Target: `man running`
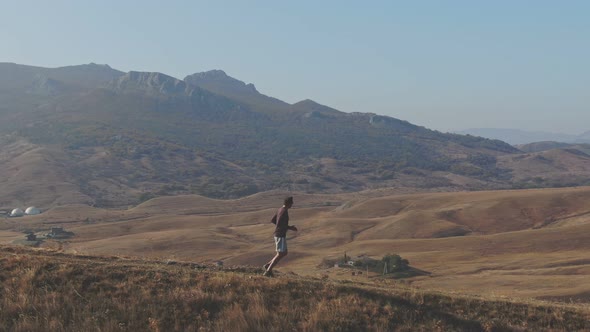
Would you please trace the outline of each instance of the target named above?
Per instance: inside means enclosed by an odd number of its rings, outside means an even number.
[[[267,263],[264,266],[265,271],[263,275],[270,277],[274,276],[272,270],[281,259],[286,256],[288,252],[287,249],[286,234],[288,230],[297,231],[296,226],[289,226],[289,220],[288,209],[292,207],[293,203],[293,197],[289,197],[285,198],[283,206],[276,212],[271,221],[276,227],[274,233],[274,237],[276,248],[276,255]]]

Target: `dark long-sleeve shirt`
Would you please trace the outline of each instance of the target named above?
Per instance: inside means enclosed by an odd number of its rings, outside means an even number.
[[[272,219],[272,223],[276,224],[276,227],[274,232],[274,236],[277,237],[286,237],[286,234],[289,227],[289,219],[288,210],[287,208],[283,206],[277,212],[273,217]]]

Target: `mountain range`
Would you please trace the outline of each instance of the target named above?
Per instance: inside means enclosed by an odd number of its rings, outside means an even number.
[[[503,141],[474,136],[438,132],[398,119],[373,113],[345,113],[310,100],[290,104],[259,92],[253,84],[247,84],[218,70],[189,75],[182,80],[157,72],[122,72],[105,65],[92,64],[57,68],[44,68],[0,62],[0,207],[35,205],[43,207],[77,203],[105,207],[127,207],[157,196],[194,193],[214,198],[234,198],[275,189],[314,193],[336,193],[382,188],[395,192],[503,189],[587,184],[587,171],[584,165],[590,157],[576,148],[525,152]],[[537,174],[528,170],[539,165]]]

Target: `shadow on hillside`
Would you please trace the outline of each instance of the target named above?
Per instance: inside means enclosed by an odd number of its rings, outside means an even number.
[[[412,271],[415,275],[416,276],[428,276],[432,275],[432,273],[427,271],[412,267],[409,267],[410,271]]]
[[[582,292],[575,294],[559,296],[541,296],[537,297],[538,299],[543,300],[555,302],[570,303],[580,303],[589,304],[590,302],[590,291],[585,291],[587,292]]]
[[[402,271],[395,272],[384,275],[375,276],[375,278],[400,279],[403,279],[415,277],[420,276],[430,276],[433,274],[430,272],[409,266],[406,270]]]

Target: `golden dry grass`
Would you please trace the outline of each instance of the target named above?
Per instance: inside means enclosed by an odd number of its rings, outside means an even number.
[[[262,277],[259,270],[240,266],[221,269],[192,263],[167,263],[154,260],[71,255],[54,251],[0,246],[0,331],[272,331],[559,331],[590,330],[590,311],[587,306],[559,305],[538,301],[523,302],[467,296],[452,295],[421,290],[385,280],[378,284],[339,282],[286,274],[271,279]]]

